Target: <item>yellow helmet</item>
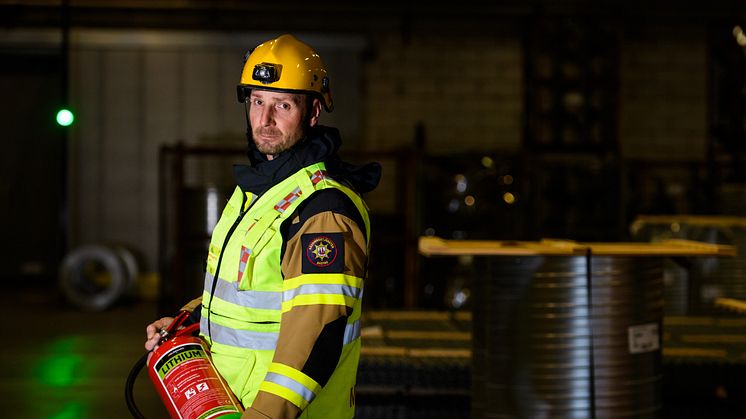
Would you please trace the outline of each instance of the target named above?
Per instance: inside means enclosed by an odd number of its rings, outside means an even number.
[[[239,102],[245,102],[252,88],[300,93],[308,93],[318,96],[327,112],[331,112],[333,108],[328,76],[325,65],[318,54],[308,45],[289,34],[284,34],[275,39],[264,42],[251,51],[245,61],[239,85],[237,87]]]

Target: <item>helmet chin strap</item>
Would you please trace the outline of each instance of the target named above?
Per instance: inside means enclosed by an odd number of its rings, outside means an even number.
[[[246,122],[246,136],[249,147],[249,153],[253,142],[253,136],[250,122],[248,113],[249,113],[247,104],[245,104],[244,109],[245,113],[244,114]]]

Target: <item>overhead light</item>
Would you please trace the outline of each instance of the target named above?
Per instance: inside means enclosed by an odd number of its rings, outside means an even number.
[[[514,204],[516,200],[516,198],[512,193],[508,192],[507,192],[503,194],[503,201],[510,205]]]
[[[746,46],[746,34],[742,33],[740,33],[740,34],[736,36],[736,41],[739,45],[743,47]]]

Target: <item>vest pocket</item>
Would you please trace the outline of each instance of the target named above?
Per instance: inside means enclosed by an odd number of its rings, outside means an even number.
[[[266,229],[253,247],[249,250],[247,240],[242,247],[238,273],[238,287],[239,291],[265,289],[274,285],[262,280],[269,272],[279,276],[279,247],[274,249],[270,246],[267,250],[267,244],[274,238],[277,233],[275,229],[271,227]],[[277,254],[277,264],[271,263],[273,254],[275,250]],[[262,270],[264,272],[256,272],[256,269]],[[268,252],[271,254],[264,254]]]

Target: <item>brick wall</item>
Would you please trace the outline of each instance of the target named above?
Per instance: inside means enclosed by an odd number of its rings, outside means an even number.
[[[375,40],[373,55],[364,67],[364,82],[365,148],[371,150],[392,150],[413,146],[416,124],[424,124],[427,150],[434,153],[473,150],[517,149],[520,145],[523,95],[521,46],[519,38],[505,39],[485,38],[455,39],[450,37],[414,36],[406,43],[399,36],[384,36]]]
[[[522,47],[520,37],[455,39],[420,35],[404,41],[400,35],[378,37],[371,43],[375,54],[364,64],[363,85],[363,147],[367,150],[393,150],[414,145],[415,126],[420,122],[424,125],[428,151],[437,154],[469,150],[518,150],[522,141],[523,94]],[[703,160],[706,148],[707,96],[706,40],[703,26],[686,26],[671,24],[627,25],[623,32],[620,46],[619,95],[619,142],[623,157],[656,160]]]

